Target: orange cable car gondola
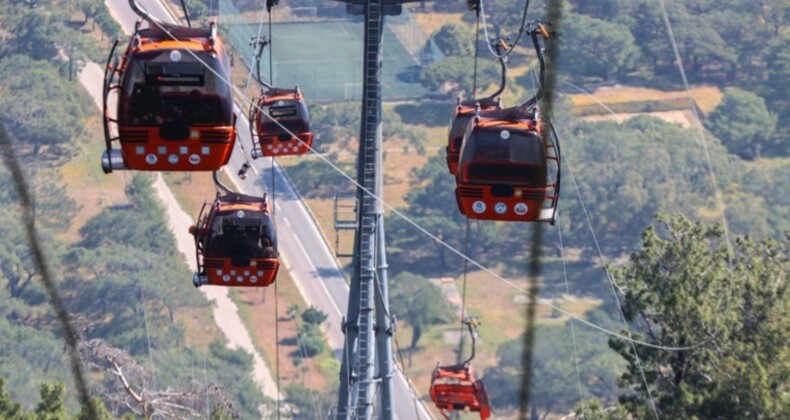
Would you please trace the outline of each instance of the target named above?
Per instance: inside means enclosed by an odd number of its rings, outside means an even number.
[[[148,24],[146,28],[141,28],[142,21],[138,20],[134,33],[125,52],[120,58],[116,57],[117,40],[112,47],[105,72],[103,102],[106,149],[102,156],[102,168],[106,174],[116,170],[177,171],[214,171],[225,165],[230,157],[236,139],[235,122],[229,76],[230,64],[215,24],[211,23],[209,28],[195,28],[178,26],[157,21],[138,8],[134,0],[130,0],[130,5]],[[111,115],[109,101],[117,97],[117,105]],[[116,141],[120,144],[120,149],[113,148]]]
[[[504,90],[506,83],[506,61],[504,57],[500,58],[501,70],[501,82],[498,90],[486,98],[462,100],[460,96],[457,99],[457,103],[450,124],[450,128],[448,134],[448,143],[446,147],[446,160],[449,170],[452,175],[456,174],[464,134],[475,112],[476,106],[479,104],[481,111],[489,111],[502,109],[501,100],[499,96]],[[498,51],[505,47],[504,40],[500,40],[494,44]]]
[[[482,112],[478,109],[464,136],[456,179],[456,196],[460,212],[472,219],[531,222],[536,221],[554,223],[560,189],[560,145],[553,126],[549,125],[549,132],[544,135],[536,104],[541,96],[544,77],[544,60],[536,34],[548,34],[540,24],[531,34],[540,60],[540,88],[537,94],[523,105],[501,110]]]
[[[313,145],[313,134],[310,129],[309,112],[298,86],[293,89],[273,88],[265,88],[259,97],[257,103],[250,108],[249,117],[250,124],[254,124],[252,135],[254,148],[251,154],[253,158],[277,156],[300,155],[308,153]]]
[[[308,153],[312,147],[313,141],[313,134],[310,128],[310,119],[308,109],[298,85],[294,89],[278,88],[262,80],[260,73],[260,65],[263,49],[271,41],[259,38],[254,40],[256,67],[255,75],[258,82],[262,87],[261,93],[256,103],[251,104],[248,115],[253,146],[251,154],[252,158],[295,155],[302,155]]]
[[[267,196],[257,197],[232,192],[224,188],[225,194],[218,195],[207,214],[205,205],[199,217],[197,225],[190,227],[190,232],[195,238],[198,271],[193,276],[194,286],[211,285],[238,287],[264,287],[274,283],[279,267],[276,232],[273,219],[268,211]]]
[[[472,338],[472,351],[470,357],[462,363],[449,366],[442,366],[439,362],[432,375],[429,396],[444,417],[449,418],[448,411],[465,411],[480,412],[480,419],[488,419],[491,414],[491,407],[487,392],[482,380],[475,378],[475,372],[471,365],[471,361],[475,356],[476,337],[473,329],[478,325],[476,318],[464,319]]]

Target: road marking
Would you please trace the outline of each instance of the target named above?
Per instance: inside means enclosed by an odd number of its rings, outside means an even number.
[[[321,286],[329,299],[330,302],[336,311],[339,316],[343,316],[342,312],[334,300],[331,294],[326,286],[323,281],[317,269],[310,259],[308,253],[297,236],[293,236],[293,238],[298,247],[299,247],[305,256],[305,258],[317,276],[319,281],[318,281]]]
[[[291,227],[291,225],[288,218],[283,217],[283,220],[286,225],[290,227]]]

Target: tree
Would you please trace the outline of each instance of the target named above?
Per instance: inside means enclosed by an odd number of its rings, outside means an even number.
[[[402,211],[416,223],[434,234],[441,240],[456,249],[463,249],[466,241],[465,232],[466,219],[458,210],[455,194],[455,183],[452,176],[448,174],[446,164],[442,156],[432,156],[426,165],[413,171],[413,188],[405,197],[408,208]],[[426,237],[416,231],[410,223],[395,215],[391,215],[386,222],[391,229],[387,231],[392,244],[398,248],[405,258],[411,261],[426,257]],[[473,224],[469,234],[470,253],[481,252],[489,249],[491,244],[496,240],[497,230],[493,224]],[[433,270],[451,267],[457,268],[456,259],[450,259],[450,251],[438,241],[430,241],[434,246],[435,254],[431,253],[427,257],[432,262],[426,265],[426,270]],[[440,264],[435,263],[437,257]]]
[[[519,406],[519,393],[522,375],[530,374],[531,399],[530,403],[539,413],[544,414],[569,411],[580,398],[579,392],[605,400],[612,400],[617,397],[618,390],[616,380],[621,363],[612,352],[602,351],[605,347],[606,337],[599,332],[577,327],[575,329],[576,339],[573,343],[570,321],[566,321],[563,325],[555,326],[536,325],[533,353],[533,365],[528,369],[524,369],[522,353],[524,340],[524,336],[503,343],[497,350],[498,363],[494,367],[486,368],[484,378],[493,405],[501,409],[511,409]],[[577,382],[576,362],[579,370]]]
[[[571,0],[572,9],[575,14],[586,15],[603,20],[607,20],[626,14],[630,11],[632,4],[631,0],[599,0],[594,2],[590,2],[585,0]]]
[[[748,159],[759,158],[763,148],[770,139],[777,122],[776,116],[769,112],[763,99],[756,94],[736,88],[727,88],[724,93],[724,100],[707,118],[706,124],[713,134],[720,139],[730,152]]]
[[[318,324],[306,323],[299,328],[298,337],[298,343],[303,351],[305,357],[313,357],[323,352],[327,349],[327,344]]]
[[[192,22],[198,22],[207,15],[209,10],[204,0],[191,0],[186,3],[187,10],[189,17]]]
[[[79,0],[77,5],[80,11],[84,14],[85,18],[83,24],[84,25],[88,23],[89,19],[94,18],[97,14],[101,6],[99,2],[95,0]]]
[[[765,150],[766,154],[777,156],[790,156],[790,144],[787,140],[790,136],[790,88],[786,82],[790,76],[790,35],[784,34],[776,37],[769,42],[764,53],[766,66],[768,70],[767,78],[760,91],[762,96],[768,100],[768,106],[778,115],[778,123],[772,141],[772,150]]]
[[[65,388],[62,383],[46,384],[41,385],[40,394],[40,401],[35,410],[37,420],[60,420],[66,418],[66,410],[64,402],[65,392]]]
[[[574,409],[573,417],[564,417],[566,418],[584,420],[616,420],[628,418],[628,413],[624,410],[622,406],[616,404],[609,407],[603,407],[599,399],[587,399],[589,400],[580,401]]]
[[[325,417],[327,413],[332,411],[336,403],[336,393],[338,386],[337,382],[332,382],[322,389],[311,389],[299,384],[290,384],[285,387],[286,402],[293,411],[291,414],[293,419],[315,419]]]
[[[647,392],[640,372],[642,368],[658,411],[669,418],[784,418],[790,415],[790,349],[787,345],[790,334],[790,320],[786,315],[790,309],[790,292],[786,278],[790,268],[788,241],[767,240],[757,243],[747,237],[739,237],[729,251],[720,227],[691,222],[683,216],[662,214],[643,234],[643,249],[631,255],[629,264],[613,273],[625,295],[623,308],[626,319],[636,327],[634,338],[656,345],[685,348],[676,352],[637,345],[638,362],[629,343],[613,337],[609,345],[623,356],[629,367],[621,378],[621,385],[631,390],[619,399],[627,410],[635,416],[647,415],[649,409]]]
[[[420,77],[421,84],[434,93],[441,93],[451,97],[459,95],[470,98],[474,80],[473,62],[469,57],[451,56],[423,68]],[[500,73],[499,65],[490,60],[481,59],[478,63],[478,88],[485,86],[485,82],[496,81]]]
[[[559,117],[554,120],[560,132],[567,164],[572,164],[577,183],[569,182],[567,177],[563,177],[563,190],[567,193],[579,188],[586,207],[586,213],[578,200],[560,200],[560,207],[567,220],[562,222],[563,228],[568,230],[568,244],[594,250],[585,214],[589,215],[592,226],[605,253],[616,256],[633,251],[640,241],[636,234],[646,227],[659,211],[678,211],[690,214],[703,207],[716,209],[715,187],[708,171],[707,160],[709,156],[720,186],[735,185],[742,180],[745,172],[740,160],[731,158],[718,142],[708,146],[708,156],[696,140],[696,134],[691,130],[650,117],[637,117],[621,124],[610,122],[568,124],[568,118],[562,126]]]
[[[433,325],[450,322],[454,316],[454,312],[439,288],[431,283],[425,277],[403,272],[392,279],[390,286],[390,311],[412,327],[412,336],[410,346],[411,351],[416,350],[420,338],[424,329]]]
[[[7,394],[6,387],[6,382],[5,378],[0,378],[0,417],[11,420],[20,420],[25,418],[24,410],[20,404],[12,400],[10,396]]]
[[[76,420],[111,420],[113,417],[102,400],[96,396],[92,396],[89,400],[90,407],[83,405],[79,413],[76,418]],[[92,413],[90,412],[92,407]]]
[[[309,308],[302,312],[301,317],[304,322],[308,324],[319,325],[329,316],[326,313],[315,307],[311,305]]]
[[[447,24],[438,29],[433,35],[433,40],[442,52],[447,56],[469,57],[474,55],[475,51],[474,44],[474,32],[467,27],[463,27],[455,24]]]
[[[570,14],[563,22],[561,28],[562,33],[558,39],[560,43],[560,65],[575,76],[586,77],[598,77],[608,81],[621,76],[634,69],[640,56],[640,52],[628,27],[624,25],[605,21],[579,14]]]
[[[84,129],[84,119],[88,114],[91,104],[81,88],[70,83],[58,74],[57,66],[49,61],[36,61],[22,55],[14,55],[0,60],[0,76],[7,93],[0,98],[0,111],[8,129],[15,141],[14,147],[17,154],[23,158],[40,157],[62,160],[70,155]]]

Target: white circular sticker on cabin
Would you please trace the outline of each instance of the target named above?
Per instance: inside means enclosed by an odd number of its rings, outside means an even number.
[[[179,50],[172,50],[169,55],[169,57],[173,62],[177,62],[181,60],[182,56]]]
[[[505,214],[507,211],[507,206],[506,204],[502,202],[497,202],[494,209],[497,214]]]
[[[480,201],[475,201],[472,206],[472,210],[476,213],[480,214],[486,211],[486,206],[484,202]]]
[[[510,135],[510,132],[507,130],[503,130],[500,132],[500,136],[501,138],[506,140],[509,139]]]
[[[514,207],[514,211],[517,215],[521,216],[525,215],[528,211],[528,206],[524,203],[517,203]]]
[[[245,212],[243,210],[239,210],[238,212],[237,210],[236,216],[239,218],[243,218],[245,216]]]

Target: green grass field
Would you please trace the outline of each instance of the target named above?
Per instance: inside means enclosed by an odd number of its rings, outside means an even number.
[[[363,64],[363,26],[361,22],[342,21],[338,22],[301,22],[272,24],[274,71],[274,85],[288,87],[298,84],[309,102],[324,102],[360,99]],[[385,26],[384,36],[383,89],[382,93],[385,100],[397,100],[421,97],[426,91],[418,82],[419,69],[418,64],[401,43],[389,26]],[[258,26],[246,24],[231,25],[227,29],[230,33],[229,39],[238,51],[244,51],[245,61],[251,56],[250,38],[257,34]],[[262,63],[262,76],[268,80],[268,49]],[[264,34],[268,31],[264,25]]]

